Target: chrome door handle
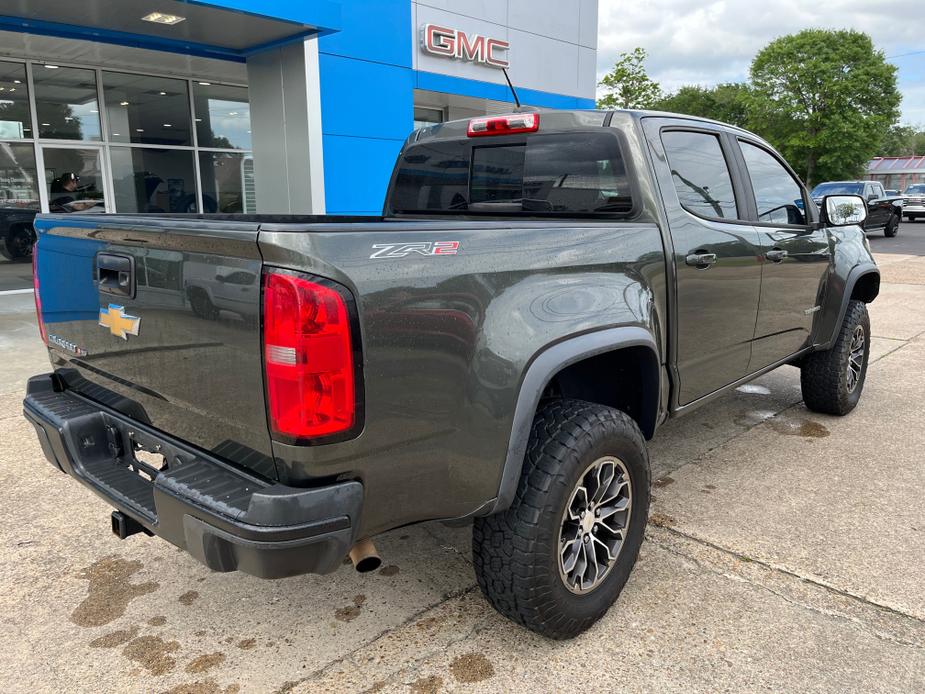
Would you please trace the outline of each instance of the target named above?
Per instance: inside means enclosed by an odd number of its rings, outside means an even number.
[[[705,269],[713,265],[717,261],[717,257],[716,253],[698,252],[686,256],[685,263],[690,266],[696,267],[701,269]]]
[[[766,259],[772,262],[778,263],[783,261],[788,255],[788,253],[786,250],[778,249],[772,249],[765,254]]]

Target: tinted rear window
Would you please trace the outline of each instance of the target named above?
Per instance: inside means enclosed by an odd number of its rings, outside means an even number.
[[[632,211],[633,203],[626,168],[617,137],[613,132],[586,132],[581,133],[537,135],[517,141],[507,138],[503,142],[493,142],[488,138],[468,140],[426,142],[410,147],[402,157],[391,197],[392,211],[401,213],[442,212],[455,211],[484,214],[626,214]]]

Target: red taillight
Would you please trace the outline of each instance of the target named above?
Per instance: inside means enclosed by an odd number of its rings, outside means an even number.
[[[264,354],[270,422],[274,433],[297,439],[322,437],[350,430],[356,422],[356,404],[353,349],[349,315],[344,295],[330,284],[323,284],[290,274],[267,273],[264,280]]]
[[[471,137],[525,133],[538,131],[540,118],[538,113],[524,113],[480,118],[476,118],[469,121],[467,135]]]
[[[33,244],[32,254],[32,268],[33,276],[34,298],[38,325],[41,337],[46,346],[48,345],[47,333],[46,328],[44,323],[40,293],[38,266],[38,243]]]

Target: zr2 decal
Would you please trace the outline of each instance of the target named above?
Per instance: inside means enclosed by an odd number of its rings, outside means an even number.
[[[376,251],[368,258],[373,259],[382,259],[403,258],[413,254],[428,256],[456,255],[460,245],[458,241],[437,241],[435,242],[423,242],[396,244],[375,244],[371,247]]]

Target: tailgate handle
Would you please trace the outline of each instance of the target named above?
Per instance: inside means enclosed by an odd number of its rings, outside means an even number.
[[[96,270],[99,283],[99,291],[111,295],[128,298],[135,298],[135,287],[134,257],[103,253],[97,254]]]

